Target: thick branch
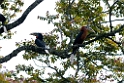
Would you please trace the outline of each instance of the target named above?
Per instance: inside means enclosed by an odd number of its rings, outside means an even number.
[[[12,58],[16,56],[17,56],[17,54],[24,50],[28,51],[28,50],[36,52],[42,54],[46,54],[43,48],[41,48],[30,45],[31,46],[23,46],[16,49],[11,53],[8,55],[0,59],[0,63],[3,63],[8,61]]]
[[[20,18],[19,18],[14,22],[7,25],[5,25],[8,31],[9,30],[10,30],[14,28],[24,22],[24,21],[30,12],[44,0],[35,0],[35,2],[30,5],[25,11]],[[0,28],[0,34],[4,32],[3,28]]]
[[[14,50],[13,52],[2,58],[0,58],[0,63],[3,63],[8,61],[14,57],[18,55],[17,54],[24,50],[27,51],[31,51],[41,54],[47,54],[44,50],[44,48],[38,47],[36,47],[32,45],[28,46],[22,46]],[[62,58],[68,58],[68,57],[67,53],[62,52],[64,51],[60,51],[50,48],[52,49],[46,49],[49,50],[50,54],[56,55]]]

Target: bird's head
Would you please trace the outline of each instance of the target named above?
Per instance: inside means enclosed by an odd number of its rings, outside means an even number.
[[[31,33],[29,34],[37,37],[35,38],[42,40],[43,38],[43,37],[42,33]]]

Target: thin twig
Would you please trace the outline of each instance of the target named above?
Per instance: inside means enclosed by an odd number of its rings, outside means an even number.
[[[108,8],[110,8],[109,13],[109,20],[110,26],[110,30],[112,33],[112,28],[113,28],[111,19],[112,13],[112,12],[114,5],[120,0],[116,0],[113,4],[113,5]]]
[[[124,19],[113,19],[115,20],[111,20],[111,22],[122,21],[124,21]],[[109,23],[109,21],[103,21],[105,22],[101,22],[101,24],[105,23]]]
[[[70,80],[69,80],[64,77],[63,76],[57,69],[51,66],[47,66],[50,68],[56,71],[57,74],[63,79],[68,82],[70,82]]]

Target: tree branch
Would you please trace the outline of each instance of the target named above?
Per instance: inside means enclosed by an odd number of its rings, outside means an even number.
[[[18,53],[24,50],[27,51],[31,51],[36,52],[40,54],[46,54],[44,50],[44,48],[38,47],[36,47],[32,45],[28,46],[23,46],[16,49],[14,51],[8,55],[0,59],[0,63],[3,63],[8,61],[12,58],[16,56],[17,56]],[[124,25],[120,26],[120,28],[116,30],[109,33],[104,33],[95,37],[94,39],[90,40],[90,41],[83,44],[81,44],[73,46],[74,47],[84,47],[84,46],[89,44],[95,41],[106,37],[107,38],[110,36],[112,36],[116,33],[120,31],[124,28]],[[65,51],[67,50],[61,51],[60,51],[59,51],[51,48],[46,50],[49,50],[50,54],[51,54],[55,55],[64,59],[65,58],[67,58],[71,56],[67,54],[69,53]]]
[[[124,28],[124,24],[122,25],[121,25],[119,29],[113,31],[108,33],[104,33],[97,36],[93,39],[88,42],[84,43],[86,44],[81,44],[73,46],[74,47],[84,47],[84,46],[89,44],[97,40],[104,38],[109,38],[107,37],[115,35],[115,33],[119,32]]]
[[[8,31],[9,30],[10,30],[14,28],[24,22],[24,21],[30,12],[44,0],[35,0],[35,2],[30,5],[25,11],[20,18],[19,18],[14,22],[7,25],[5,25]],[[3,28],[4,27],[0,28],[0,34],[4,32]]]
[[[111,20],[111,22],[122,21],[124,21],[124,19],[113,19],[115,20]],[[104,23],[109,23],[109,21],[100,22],[103,24]]]
[[[111,18],[112,14],[112,10],[114,6],[119,0],[116,0],[110,8],[109,13],[109,20],[110,26],[110,30],[112,33],[112,27],[113,29]]]
[[[17,54],[24,50],[26,51],[30,51],[28,50],[32,51],[42,54],[46,54],[43,48],[41,48],[30,45],[31,46],[23,46],[16,49],[11,53],[8,55],[2,58],[0,58],[0,63],[3,63],[8,61],[12,58],[16,56],[17,56]]]
[[[70,11],[72,8],[72,4],[76,1],[74,0],[71,2],[71,0],[69,0],[69,4],[66,11],[66,14],[70,22],[72,20],[71,11]]]
[[[0,6],[2,4],[4,0],[0,0]]]
[[[113,39],[109,37],[106,37],[111,40],[115,43],[119,45],[120,44],[122,43],[120,42],[118,42]]]
[[[45,49],[44,51],[44,48],[38,47],[32,46],[34,45],[30,45],[28,46],[22,46],[14,50],[13,52],[2,58],[0,58],[0,63],[3,63],[8,61],[14,57],[18,55],[17,54],[24,50],[27,51],[31,51],[41,54],[47,54],[45,51],[45,50],[49,50],[50,54],[52,54],[60,57],[64,59],[64,58],[68,58],[68,54],[65,52],[56,50],[51,48],[52,49]]]
[[[51,66],[47,66],[50,68],[56,71],[57,75],[58,73],[63,80],[64,78],[64,81],[69,82],[71,81],[69,80],[64,77],[63,76],[57,69]]]

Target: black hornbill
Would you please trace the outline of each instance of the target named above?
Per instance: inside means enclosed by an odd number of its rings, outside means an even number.
[[[5,24],[6,18],[1,14],[0,15],[0,20],[2,23],[3,28],[4,32],[8,33],[7,32],[7,30],[6,27],[4,26]]]
[[[36,36],[35,43],[38,47],[46,48],[45,47],[45,42],[43,41],[43,37],[42,33],[32,33],[29,35],[33,35]]]
[[[43,37],[42,33],[33,33],[29,34],[32,35],[36,36],[35,43],[38,47],[42,47],[45,51],[48,55],[50,53],[46,50],[44,49],[46,49],[46,45],[44,41],[43,42]]]
[[[3,26],[4,24],[6,20],[6,19],[1,13],[0,16],[0,20],[2,23]]]
[[[78,35],[77,35],[75,40],[74,41],[73,45],[82,44],[84,40],[85,40],[87,36],[89,31],[92,32],[93,32],[95,31],[91,28],[87,26],[82,26]],[[71,63],[75,62],[74,61],[75,56],[74,56],[79,47],[74,47],[71,54],[70,59]]]

